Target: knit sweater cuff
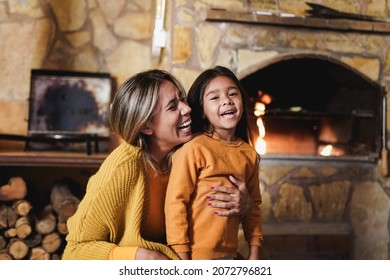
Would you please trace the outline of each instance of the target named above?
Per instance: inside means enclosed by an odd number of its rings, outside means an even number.
[[[110,251],[108,259],[111,260],[135,260],[136,254],[138,247],[117,247],[119,246],[115,247]]]

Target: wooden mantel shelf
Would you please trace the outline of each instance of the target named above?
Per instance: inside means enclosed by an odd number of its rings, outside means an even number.
[[[0,166],[34,166],[57,167],[85,167],[98,168],[106,157],[107,157],[107,153],[99,153],[88,155],[84,153],[64,152],[47,152],[25,151],[0,151]]]
[[[267,15],[263,14],[258,11],[251,11],[247,12],[237,11],[230,11],[218,9],[211,9],[207,11],[206,20],[218,22],[228,22],[261,25],[271,25],[285,27],[298,27],[312,29],[319,29],[328,30],[370,33],[385,33],[390,34],[390,22],[367,21],[348,19],[330,19],[311,17],[302,17],[291,15]]]

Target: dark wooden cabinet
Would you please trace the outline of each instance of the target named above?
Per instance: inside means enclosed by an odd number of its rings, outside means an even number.
[[[35,194],[34,200],[43,201],[55,183],[62,180],[66,180],[69,182],[73,182],[78,196],[84,195],[86,185],[90,176],[96,172],[107,155],[103,153],[88,155],[83,153],[57,152],[7,151],[9,152],[0,152],[0,186],[7,183],[11,177],[20,176],[28,183],[29,187]]]
[[[62,152],[45,152],[23,151],[9,151],[7,152],[0,152],[0,166],[21,166],[60,167],[92,167],[96,168],[100,166],[100,165],[107,155],[108,154],[103,153],[88,155],[84,153]]]

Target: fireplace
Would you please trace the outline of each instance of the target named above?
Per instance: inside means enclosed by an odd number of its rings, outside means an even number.
[[[259,153],[265,155],[283,155],[328,156],[355,158],[377,159],[380,153],[381,144],[383,101],[383,89],[379,84],[369,79],[348,66],[324,56],[306,54],[283,57],[241,79],[243,85],[250,97],[252,111],[250,124],[252,132],[257,140],[255,144]]]
[[[387,163],[386,95],[390,84],[390,23],[340,18],[332,19],[309,17],[302,14],[303,2],[299,5],[276,5],[268,15],[260,9],[268,9],[269,5],[253,1],[219,1],[215,3],[207,2],[199,8],[190,22],[183,15],[194,7],[187,0],[186,4],[175,6],[173,26],[173,71],[190,86],[193,81],[193,74],[216,65],[227,66],[236,73],[250,97],[250,128],[256,138],[254,145],[260,154],[260,187],[262,195],[262,221],[264,234],[263,259],[388,259],[390,255],[390,193]],[[245,242],[241,234],[240,249],[245,256]],[[345,8],[340,1],[330,1],[337,7]]]
[[[383,157],[386,146],[386,110],[385,88],[375,76],[376,71],[363,72],[352,66],[350,60],[337,52],[304,49],[302,42],[300,49],[285,46],[297,39],[312,41],[313,30],[293,30],[288,27],[255,26],[232,23],[226,26],[222,22],[220,27],[227,36],[218,50],[223,54],[226,48],[237,49],[237,55],[232,58],[233,66],[250,98],[250,129],[257,140],[253,144],[261,156],[260,165],[260,187],[262,195],[262,217],[265,236],[262,251],[263,259],[369,259],[386,258],[388,251],[389,200],[380,178],[380,165],[386,174],[387,157]],[[369,242],[374,234],[380,245]],[[359,61],[372,62],[355,54]],[[324,34],[332,39],[338,32]],[[288,44],[278,38],[291,38]],[[234,36],[242,35],[243,44]],[[244,241],[240,247],[245,256]],[[384,200],[384,204],[375,202]]]
[[[328,56],[308,53],[280,56],[245,77],[241,78],[241,82],[250,97],[250,127],[253,135],[256,140],[253,144],[261,156],[261,180],[263,199],[263,212],[266,222],[264,226],[266,235],[262,251],[264,259],[355,259],[355,234],[350,215],[354,186],[360,181],[370,180],[381,152],[382,144],[384,93],[382,86],[348,66]]]

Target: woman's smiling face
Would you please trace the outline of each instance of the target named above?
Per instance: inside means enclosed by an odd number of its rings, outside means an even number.
[[[191,109],[186,102],[184,96],[172,82],[168,81],[164,81],[160,89],[159,101],[156,107],[156,113],[150,123],[147,125],[148,129],[143,133],[151,135],[151,145],[158,145],[161,150],[170,152],[175,146],[185,143],[192,139],[191,122],[190,114]]]

